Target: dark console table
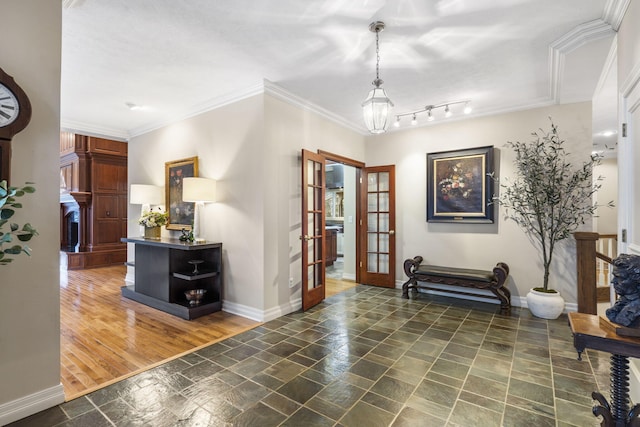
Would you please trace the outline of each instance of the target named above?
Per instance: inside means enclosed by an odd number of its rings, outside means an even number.
[[[587,348],[611,353],[611,405],[601,393],[594,391],[591,396],[601,404],[593,407],[594,416],[603,416],[602,427],[640,427],[640,419],[638,415],[640,411],[640,405],[636,405],[629,411],[629,364],[628,357],[640,358],[640,338],[628,337],[618,335],[614,327],[600,320],[599,316],[589,314],[569,312],[569,323],[574,339],[574,345],[578,353],[578,359],[581,360],[581,354]]]
[[[135,282],[133,286],[123,286],[120,291],[124,297],[189,320],[221,310],[223,297],[222,243],[196,243],[182,242],[177,239],[167,239],[155,240],[140,238],[121,238],[122,242],[135,243]],[[184,292],[193,289],[206,289],[203,300],[197,305],[191,305]],[[188,261],[203,261],[194,265]]]

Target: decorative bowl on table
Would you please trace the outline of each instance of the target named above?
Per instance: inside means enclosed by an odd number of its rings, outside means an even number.
[[[206,293],[206,289],[195,289],[191,290],[185,291],[185,295],[191,306],[196,306],[200,304],[201,303],[205,293]]]

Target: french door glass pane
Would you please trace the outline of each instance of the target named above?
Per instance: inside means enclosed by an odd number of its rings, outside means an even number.
[[[378,187],[377,178],[377,174],[375,173],[369,173],[368,176],[368,192],[370,192],[377,191]]]
[[[370,252],[378,252],[378,234],[376,233],[369,233],[367,234],[368,238],[367,251]]]
[[[319,186],[321,182],[321,175],[322,167],[320,163],[316,162],[314,162],[314,177],[313,181],[312,181],[314,185]]]
[[[322,228],[322,222],[321,213],[317,213],[315,217],[316,218],[314,230],[313,228],[313,235],[316,236],[320,236],[322,233],[321,226]]]
[[[314,191],[313,187],[309,186],[306,191],[307,191],[307,210],[313,210],[314,198]]]
[[[385,213],[382,213],[378,215],[379,219],[379,222],[378,227],[380,232],[388,232],[389,230],[389,214]]]
[[[389,173],[385,172],[384,172],[378,174],[378,180],[379,186],[378,191],[389,191]]]
[[[378,231],[378,219],[377,221],[378,214],[374,213],[370,213],[368,214],[367,215],[367,231],[372,232]]]
[[[315,259],[316,250],[315,239],[309,239],[307,243],[307,254],[309,262],[309,264],[312,264]]]
[[[307,267],[308,289],[310,290],[316,287],[321,285],[321,273],[318,264],[312,264]]]
[[[388,273],[389,271],[389,256],[386,254],[380,254],[379,257],[379,272],[382,273]]]
[[[375,273],[378,272],[378,254],[376,253],[370,253],[366,256],[368,257],[367,267],[367,271]]]
[[[367,197],[368,201],[367,202],[368,211],[370,212],[374,212],[378,210],[378,197],[377,193],[369,193]]]
[[[379,252],[389,253],[389,235],[387,234],[379,234]]]
[[[378,210],[382,212],[388,212],[389,210],[389,193],[379,193],[378,199],[379,203],[378,206]]]

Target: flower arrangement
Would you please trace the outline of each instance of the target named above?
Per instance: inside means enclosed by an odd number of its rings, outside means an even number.
[[[438,184],[443,200],[456,199],[471,199],[474,189],[477,185],[476,180],[478,173],[473,164],[466,164],[470,162],[459,161],[454,164],[449,164],[446,173]]]
[[[167,224],[169,215],[168,213],[159,211],[144,211],[138,221],[139,224],[144,226],[145,228],[149,228],[163,226]]]

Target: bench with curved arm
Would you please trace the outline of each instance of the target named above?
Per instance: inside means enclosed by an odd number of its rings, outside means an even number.
[[[478,294],[448,289],[442,289],[435,286],[439,284],[490,290],[500,302],[502,311],[511,309],[510,292],[505,286],[509,271],[508,264],[499,261],[492,271],[469,269],[422,264],[423,256],[417,256],[404,261],[404,272],[410,279],[402,285],[402,297],[409,299],[409,289],[417,290],[418,288],[436,290],[467,295],[478,296]]]

